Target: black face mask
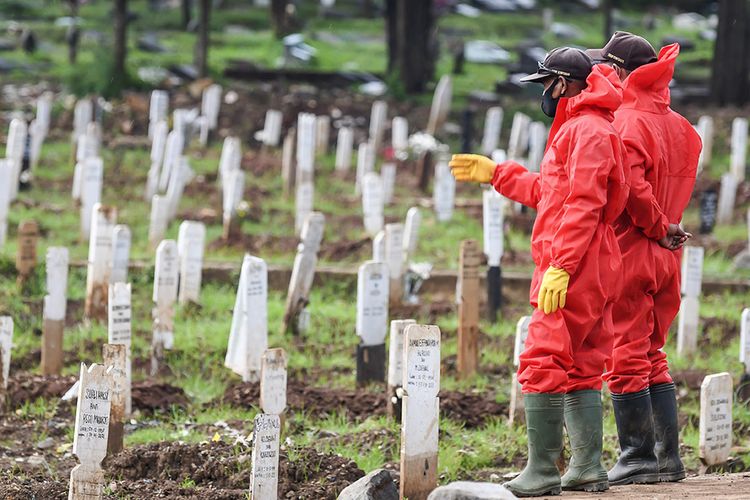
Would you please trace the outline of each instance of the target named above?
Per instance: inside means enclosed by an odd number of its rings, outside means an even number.
[[[556,114],[557,107],[559,102],[559,98],[553,98],[552,95],[557,82],[556,82],[543,92],[542,97],[541,108],[545,115],[554,118]]]

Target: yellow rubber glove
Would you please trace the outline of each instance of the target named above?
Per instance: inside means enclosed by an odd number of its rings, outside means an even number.
[[[497,166],[495,162],[485,156],[473,154],[458,154],[453,156],[449,164],[453,175],[457,181],[485,183],[490,183],[494,175]]]
[[[545,314],[550,314],[565,307],[567,291],[569,283],[569,274],[565,270],[550,266],[544,273],[538,297],[538,309],[543,310]]]

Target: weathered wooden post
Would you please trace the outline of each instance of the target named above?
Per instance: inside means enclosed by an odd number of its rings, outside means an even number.
[[[389,279],[387,266],[382,262],[369,261],[361,265],[358,272],[356,333],[361,338],[356,350],[357,367],[357,384],[361,386],[371,382],[383,383],[385,379],[385,339],[388,326],[389,296]]]
[[[414,325],[406,327],[403,360],[403,388],[404,392],[402,413],[400,477],[400,497],[412,500],[425,500],[429,494],[437,485],[438,436],[439,424],[440,356],[440,330],[436,325]]]
[[[63,336],[66,312],[66,296],[68,272],[68,249],[63,247],[49,247],[46,256],[46,263],[47,275],[46,284],[47,294],[44,299],[43,314],[44,318],[43,329],[43,338],[41,352],[41,371],[43,375],[59,375],[63,366]]]
[[[478,271],[480,258],[478,245],[475,240],[465,240],[461,243],[459,269],[459,282],[457,288],[457,299],[459,307],[458,346],[457,366],[459,377],[466,378],[472,376],[478,369],[479,303],[479,275]]]

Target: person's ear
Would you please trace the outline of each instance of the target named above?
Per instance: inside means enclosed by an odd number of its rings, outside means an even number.
[[[553,85],[554,87],[552,93],[552,97],[556,99],[564,96],[567,90],[567,82],[563,77],[559,77]]]

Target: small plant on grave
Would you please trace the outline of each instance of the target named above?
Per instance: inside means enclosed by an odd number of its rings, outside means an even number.
[[[187,476],[182,480],[182,481],[180,485],[182,489],[194,489],[196,486],[195,480]]]

